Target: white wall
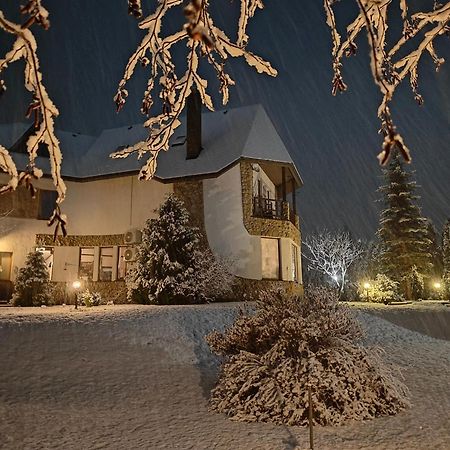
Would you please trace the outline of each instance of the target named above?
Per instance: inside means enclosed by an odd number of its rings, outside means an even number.
[[[132,228],[142,228],[146,220],[156,216],[154,211],[169,193],[173,192],[173,184],[163,184],[157,181],[139,181],[136,176],[126,176],[109,179],[86,182],[67,182],[67,192],[66,199],[62,205],[62,210],[68,217],[68,235],[100,235],[121,234]],[[23,219],[10,217],[0,218],[0,252],[12,252],[12,279],[14,280],[16,270],[24,265],[26,254],[35,247],[35,240],[36,234],[53,234],[53,228],[48,228],[46,220]],[[62,274],[57,266],[58,256],[54,258],[56,271],[53,275],[54,280],[74,276],[68,268]],[[53,189],[51,181],[43,178],[35,183],[36,188]],[[72,253],[64,256],[70,264],[78,263],[78,253],[76,259],[74,249]],[[0,184],[6,184],[7,178],[3,173],[0,177]]]
[[[240,167],[237,165],[217,178],[203,180],[205,225],[209,244],[213,252],[232,261],[234,274],[243,277],[253,279],[261,279],[261,242],[260,237],[250,235],[243,224],[243,214],[241,184]]]

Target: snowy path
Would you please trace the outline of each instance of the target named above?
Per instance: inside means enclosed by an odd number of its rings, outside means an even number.
[[[283,450],[308,448],[308,433],[306,429],[281,427],[268,424],[248,424],[232,422],[224,416],[207,412],[207,395],[214,381],[216,362],[207,349],[202,336],[213,328],[220,328],[231,322],[236,312],[236,305],[210,305],[197,307],[177,307],[167,308],[132,306],[101,307],[77,312],[69,308],[26,309],[0,308],[0,449],[132,449],[136,448],[159,449]],[[365,449],[446,450],[450,449],[450,342],[431,338],[399,327],[374,316],[359,313],[368,332],[368,342],[377,342],[385,348],[390,358],[402,366],[414,406],[400,415],[336,428],[315,428],[316,448],[339,450]]]

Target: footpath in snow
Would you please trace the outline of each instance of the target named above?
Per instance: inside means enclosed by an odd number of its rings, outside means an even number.
[[[276,450],[308,448],[308,429],[232,422],[223,415],[209,412],[207,406],[209,392],[217,376],[218,361],[209,351],[203,337],[213,329],[222,330],[232,322],[238,311],[238,304],[163,307],[151,306],[104,306],[76,311],[71,307],[33,308],[0,308],[0,449],[64,449],[105,448],[185,449]],[[411,394],[412,408],[396,416],[338,427],[315,427],[316,449],[350,450],[361,449],[449,450],[450,443],[450,342],[405,329],[382,319],[380,309],[374,315],[357,309],[357,314],[367,332],[366,345],[379,345],[385,349],[387,359],[400,365]]]

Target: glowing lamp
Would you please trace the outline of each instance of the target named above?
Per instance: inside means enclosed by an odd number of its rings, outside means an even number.
[[[77,280],[72,283],[72,287],[75,289],[79,289],[81,286],[81,282]]]

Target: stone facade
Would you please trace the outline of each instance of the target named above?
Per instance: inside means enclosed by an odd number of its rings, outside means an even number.
[[[289,295],[299,296],[302,297],[304,292],[303,285],[297,282],[270,280],[254,280],[241,278],[237,278],[236,288],[234,290],[237,301],[247,300],[248,301],[256,301],[262,294],[279,290],[285,292]]]
[[[175,182],[173,187],[175,196],[181,200],[182,200],[191,217],[191,224],[199,229],[201,236],[201,242],[203,247],[208,247],[204,216],[203,184],[202,180]]]
[[[53,234],[36,234],[36,246],[76,246],[80,247],[93,246],[117,246],[126,245],[124,241],[124,234],[108,235],[69,235],[65,237],[58,235],[55,240]]]
[[[35,197],[33,198],[30,191],[23,186],[19,186],[15,191],[6,192],[0,195],[0,214],[8,214],[9,217],[32,219],[38,219],[40,196],[40,190],[37,188]]]
[[[241,175],[242,199],[243,206],[244,224],[249,234],[261,236],[276,237],[284,237],[292,239],[298,246],[301,242],[298,216],[295,216],[295,225],[289,220],[282,220],[253,217],[253,173],[250,161],[241,161],[240,165]],[[286,214],[290,213],[288,208]]]

